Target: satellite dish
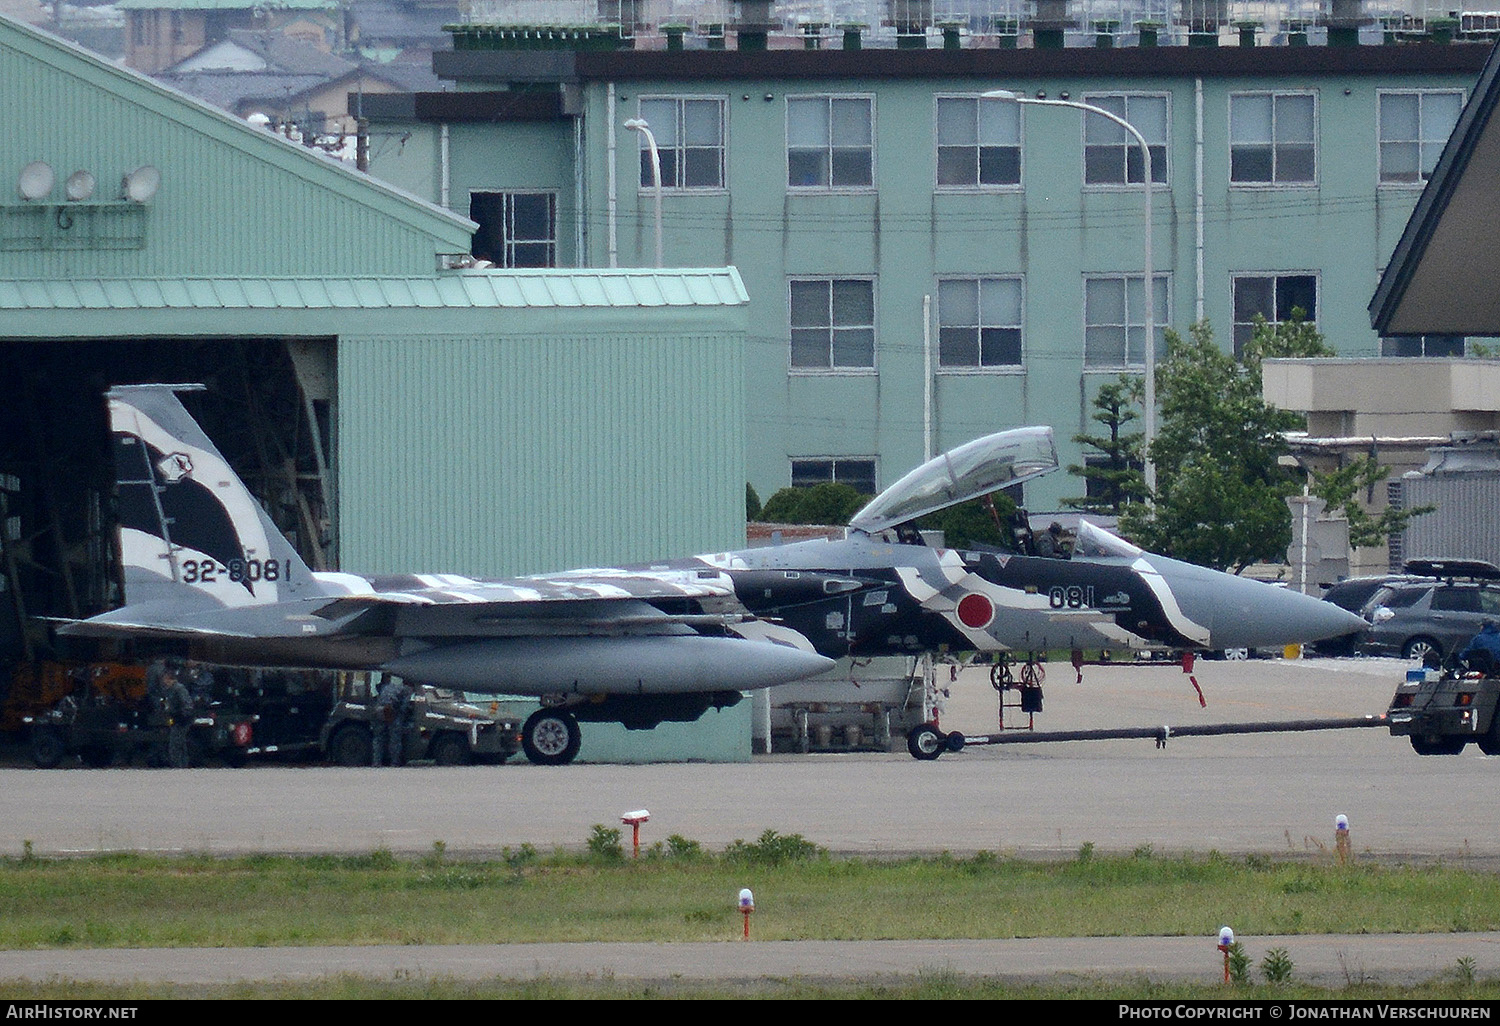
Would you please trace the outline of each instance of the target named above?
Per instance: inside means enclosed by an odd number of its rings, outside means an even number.
[[[79,170],[72,173],[65,182],[65,193],[69,201],[79,202],[88,200],[93,194],[97,183],[94,175],[86,170]]]
[[[35,161],[25,165],[18,178],[18,192],[22,199],[28,201],[35,201],[46,198],[52,191],[55,180],[55,175],[50,165],[43,161]]]
[[[145,165],[126,174],[123,179],[121,188],[122,198],[138,203],[145,203],[155,195],[161,183],[161,175],[158,169],[150,165]]]

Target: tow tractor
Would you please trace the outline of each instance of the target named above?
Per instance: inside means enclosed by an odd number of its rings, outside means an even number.
[[[1453,667],[1442,669],[1425,667],[1408,671],[1392,699],[1386,718],[1392,736],[1408,736],[1414,750],[1418,755],[1458,755],[1471,740],[1487,755],[1500,755],[1500,717],[1495,716],[1500,700],[1500,678],[1475,670]]]

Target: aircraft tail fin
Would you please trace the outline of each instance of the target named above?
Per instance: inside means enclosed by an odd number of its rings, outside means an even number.
[[[201,390],[203,386],[157,384],[113,387],[107,394],[115,460],[120,546],[127,606],[162,603],[178,609],[262,605],[320,593],[322,589],[289,541],[281,533],[177,397],[177,391]]]

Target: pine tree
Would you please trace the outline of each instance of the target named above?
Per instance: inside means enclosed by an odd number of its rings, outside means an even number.
[[[1116,382],[1102,386],[1094,399],[1092,419],[1101,425],[1106,433],[1093,435],[1084,433],[1073,436],[1073,441],[1103,453],[1104,460],[1068,465],[1068,473],[1084,478],[1089,485],[1086,496],[1062,499],[1064,505],[1087,512],[1119,516],[1126,505],[1143,501],[1146,493],[1142,461],[1142,433],[1126,429],[1142,417],[1138,410],[1143,400],[1144,387],[1142,379],[1122,374]]]

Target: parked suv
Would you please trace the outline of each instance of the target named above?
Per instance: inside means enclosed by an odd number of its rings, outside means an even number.
[[[1405,569],[1432,579],[1387,585],[1376,592],[1360,613],[1373,625],[1360,646],[1360,650],[1440,663],[1472,640],[1487,619],[1500,621],[1500,568],[1480,560],[1409,560]]]
[[[1328,586],[1321,599],[1357,615],[1382,588],[1411,583],[1431,583],[1430,579],[1404,573],[1400,574],[1384,574],[1349,578]],[[1316,642],[1311,646],[1318,655],[1334,656],[1349,656],[1355,653],[1357,643],[1364,639],[1365,631],[1356,631],[1349,634]]]

